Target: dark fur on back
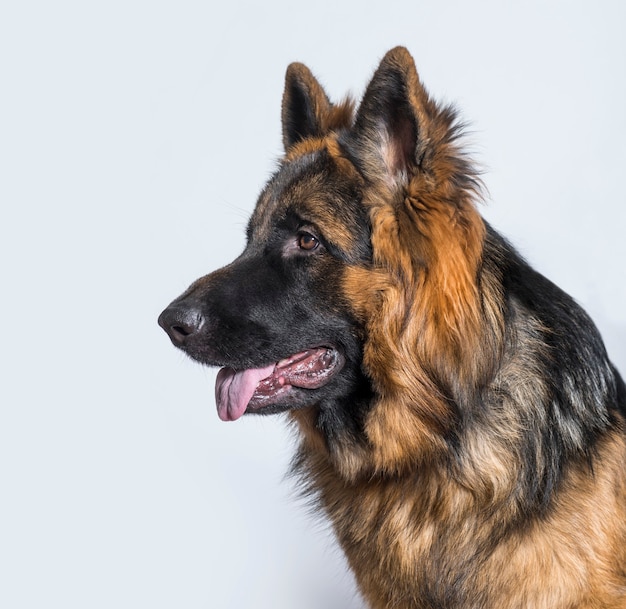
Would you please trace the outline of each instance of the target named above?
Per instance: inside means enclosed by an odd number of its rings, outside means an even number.
[[[293,468],[333,525],[366,600],[373,609],[524,607],[559,609],[626,608],[626,386],[609,360],[596,328],[582,309],[554,284],[532,269],[476,211],[481,183],[459,144],[461,131],[453,109],[439,107],[425,92],[408,51],[398,46],[384,57],[355,112],[352,101],[334,105],[306,66],[294,63],[288,68],[282,111],[285,157],[260,196],[248,227],[246,249],[235,262],[197,281],[164,311],[159,321],[176,345],[204,364],[224,367],[217,382],[219,416],[231,420],[245,413],[288,413],[302,441]]]

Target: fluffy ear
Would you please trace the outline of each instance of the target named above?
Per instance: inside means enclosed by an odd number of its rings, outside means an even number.
[[[287,69],[282,104],[282,120],[283,142],[285,151],[298,142],[309,137],[319,137],[324,134],[325,122],[325,117],[330,113],[332,106],[328,97],[322,87],[306,66],[300,63],[291,63]]]
[[[357,114],[353,135],[361,152],[359,156],[367,173],[387,179],[394,180],[399,174],[406,175],[412,167],[420,165],[428,139],[428,118],[436,110],[419,80],[413,59],[404,47],[396,47],[385,55],[367,88]]]

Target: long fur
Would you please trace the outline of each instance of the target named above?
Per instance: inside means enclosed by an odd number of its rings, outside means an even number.
[[[247,251],[231,265],[198,281],[164,313],[167,332],[193,317],[203,323],[172,339],[193,357],[206,364],[244,368],[278,360],[302,349],[328,343],[336,345],[346,364],[334,383],[309,393],[300,391],[287,406],[266,411],[287,410],[302,441],[293,466],[305,489],[331,521],[364,596],[373,609],[480,608],[594,609],[626,607],[626,386],[608,358],[596,328],[581,308],[555,285],[531,268],[477,212],[481,181],[461,147],[461,130],[453,109],[436,105],[423,88],[409,52],[399,46],[384,57],[356,111],[350,100],[334,106],[307,67],[296,63],[288,68],[282,111],[285,158],[261,195],[249,226]],[[314,231],[322,245],[313,256],[291,245],[303,229]]]

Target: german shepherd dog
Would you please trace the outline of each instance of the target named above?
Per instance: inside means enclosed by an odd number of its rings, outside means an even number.
[[[162,313],[159,322],[175,345],[202,364],[221,367],[215,384],[218,417],[231,422],[245,414],[287,413],[301,437],[294,467],[306,489],[329,518],[366,601],[374,609],[513,608],[558,609],[626,608],[626,386],[608,357],[596,327],[572,299],[534,269],[476,211],[482,184],[461,146],[461,130],[453,109],[436,104],[423,88],[410,53],[399,46],[384,56],[357,109],[351,100],[334,105],[307,67],[296,62],[288,67],[282,106],[284,156],[259,198],[247,229],[247,248],[233,263],[200,279]]]

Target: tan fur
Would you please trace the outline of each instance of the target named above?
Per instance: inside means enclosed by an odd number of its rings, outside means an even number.
[[[356,110],[350,99],[334,106],[309,69],[299,63],[288,67],[282,109],[284,158],[260,197],[248,227],[248,246],[235,262],[197,281],[162,313],[158,321],[176,345],[203,364],[224,366],[216,386],[218,413],[226,421],[248,414],[287,412],[301,439],[293,471],[300,477],[304,491],[328,516],[370,609],[626,609],[626,386],[610,361],[594,323],[570,297],[535,270],[477,212],[482,189],[475,169],[458,145],[459,128],[454,111],[431,100],[420,81],[410,54],[400,46],[384,56]]]
[[[460,163],[448,115],[439,112],[422,87],[409,54],[397,48],[383,60],[403,72],[411,106],[421,130],[420,164],[403,168],[402,148],[381,136],[362,161],[368,180],[364,203],[371,214],[373,266],[351,266],[343,272],[343,296],[365,328],[364,366],[379,396],[365,423],[366,443],[339,442],[328,446],[316,426],[314,409],[291,412],[303,438],[299,462],[302,473],[328,515],[371,609],[412,609],[440,607],[436,599],[463,592],[465,600],[450,596],[451,607],[508,609],[573,609],[626,608],[626,487],[624,479],[626,448],[623,432],[610,431],[600,442],[591,466],[573,462],[563,474],[556,499],[544,516],[529,518],[519,508],[516,465],[526,458],[518,441],[523,431],[517,404],[524,403],[532,416],[541,417],[547,389],[532,371],[546,331],[536,319],[505,332],[501,280],[496,268],[484,268],[485,226],[475,207],[476,184],[459,185]],[[469,424],[462,439],[465,452],[451,462],[445,440],[457,417],[442,386],[480,386],[488,381],[504,396],[498,420],[490,427]],[[343,156],[332,127],[326,136],[304,140],[287,151],[287,161],[324,149],[342,164],[345,171],[355,170]],[[331,109],[318,90],[317,107]],[[336,239],[348,245],[350,236],[337,234]],[[352,123],[342,110],[340,125]]]
[[[623,463],[626,453],[623,436],[613,435],[604,442],[598,460],[603,469],[595,476],[575,470],[568,473],[557,505],[549,516],[508,534],[501,526],[515,516],[506,509],[512,507],[497,502],[483,503],[475,495],[443,473],[426,468],[413,478],[377,477],[350,484],[336,474],[334,466],[317,449],[309,462],[313,485],[319,489],[321,504],[328,513],[365,597],[373,608],[415,609],[432,606],[415,595],[414,581],[419,578],[435,589],[451,588],[459,574],[466,574],[468,595],[473,600],[467,607],[499,607],[545,609],[565,608],[589,609],[626,607],[623,570],[626,559],[626,521],[623,516],[626,502],[626,489],[623,478]],[[304,431],[309,442],[312,436]]]

